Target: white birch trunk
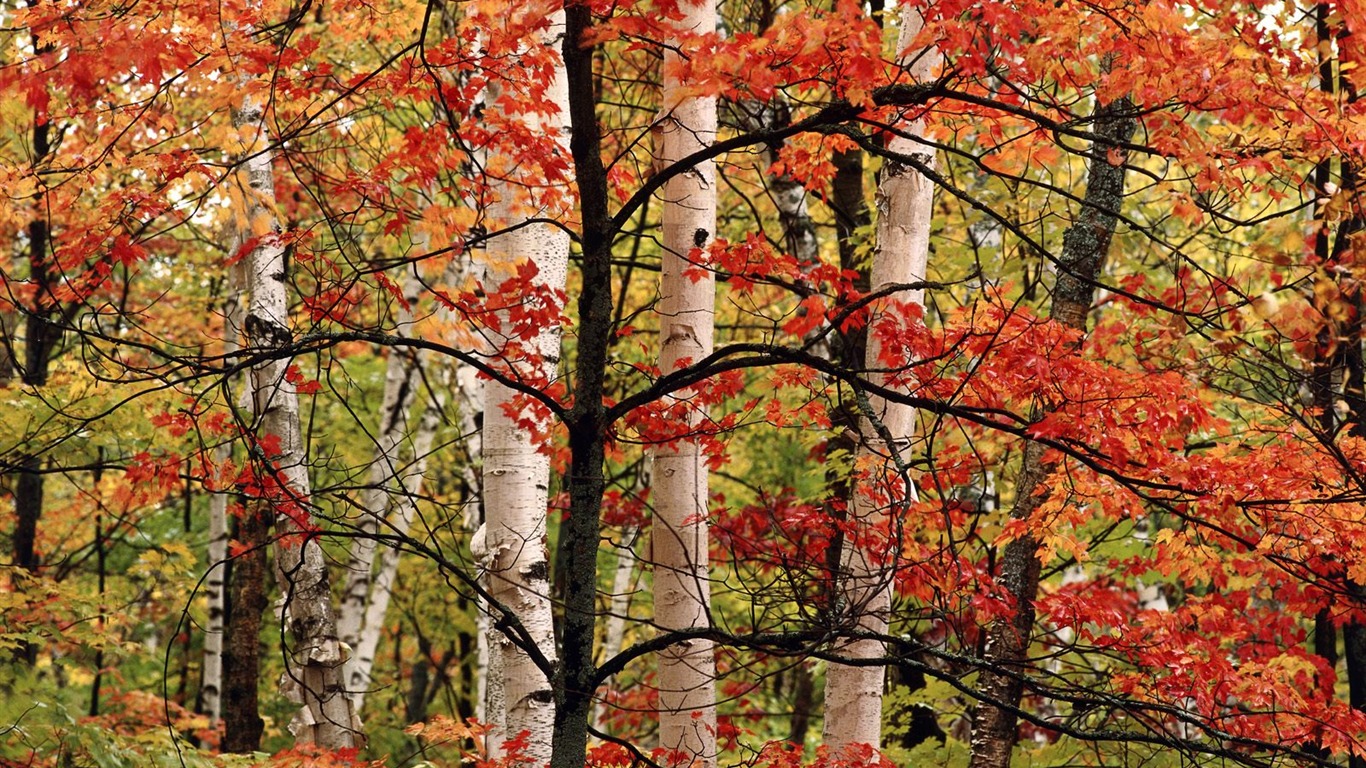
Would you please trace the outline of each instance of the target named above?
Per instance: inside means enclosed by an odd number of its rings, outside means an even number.
[[[530,639],[548,659],[555,659],[552,610],[549,595],[549,566],[546,536],[549,471],[549,459],[502,409],[513,399],[510,389],[490,381],[485,390],[486,406],[484,430],[484,488],[487,519],[484,530],[490,594],[497,605],[512,611]],[[496,629],[489,640],[501,662],[504,712],[495,722],[502,727],[508,740],[527,732],[526,765],[543,765],[549,758],[555,709],[548,676],[522,647]]]
[[[926,273],[934,184],[915,170],[889,159],[883,166],[877,196],[877,240],[870,285],[874,292],[893,284],[921,281]],[[915,433],[916,409],[874,396],[870,398],[871,412],[861,419],[862,442],[855,462],[862,471],[851,500],[850,527],[858,535],[868,530],[905,501],[916,499],[911,477],[902,477],[899,468],[908,465],[908,447]],[[860,666],[831,663],[826,676],[824,739],[834,757],[855,744],[880,748],[884,669],[881,665]],[[872,552],[847,540],[841,554],[841,598],[858,633],[886,634],[891,606],[891,569],[884,564],[896,551]],[[924,25],[917,11],[908,5],[902,11],[898,50],[912,81],[924,82],[934,77],[940,61],[934,50],[910,50]],[[892,152],[920,157],[932,164],[934,155],[912,137],[923,136],[924,125],[916,120],[901,126],[908,136],[895,136],[888,147]],[[834,650],[851,661],[877,659],[885,654],[884,644],[878,639],[865,638],[848,641]],[[865,363],[872,370],[885,367],[877,334],[868,334]],[[890,508],[873,503],[875,489],[900,492],[890,497]],[[921,290],[896,294],[895,300],[923,303]],[[885,373],[869,376],[877,384],[887,381]]]
[[[543,446],[508,413],[510,408],[521,407],[512,389],[490,380],[484,389],[483,460],[482,487],[486,506],[481,548],[496,619],[500,607],[511,611],[525,632],[525,639],[552,663],[556,660],[552,608],[549,595],[549,563],[547,541],[549,457]],[[530,186],[537,171],[526,158],[506,158],[514,166],[507,175],[489,184],[497,200],[490,210],[491,232],[515,227],[492,238],[488,245],[488,270],[495,285],[515,273],[516,265],[527,259],[537,267],[534,284],[563,292],[568,270],[569,237],[562,229],[545,224],[523,225],[536,201],[527,199],[525,187]],[[510,740],[527,735],[518,764],[540,768],[549,762],[556,710],[547,670],[542,670],[520,642],[514,643],[507,634],[494,630],[490,659],[501,666],[503,713],[486,713]],[[555,111],[521,116],[531,128],[552,138],[561,157],[568,158],[568,82],[562,62],[557,65],[545,96]],[[560,354],[560,328],[557,324],[541,328],[524,348],[528,360],[512,366],[537,381],[551,381],[556,375]],[[556,53],[565,29],[563,11],[552,14],[550,26],[539,44]],[[550,433],[549,418],[522,412],[521,417],[536,420],[535,434]],[[506,347],[494,338],[495,353]],[[495,98],[490,109],[499,109],[503,103]]]
[[[382,611],[374,624],[368,621],[374,600],[380,597],[387,608],[387,594],[374,583],[374,560],[378,545],[376,536],[389,525],[386,520],[395,495],[408,485],[421,482],[420,467],[403,467],[401,456],[403,446],[409,435],[408,417],[419,386],[420,356],[403,348],[391,348],[389,352],[378,428],[374,436],[375,450],[368,469],[367,484],[361,495],[360,516],[349,552],[343,596],[338,613],[338,635],[353,652],[346,666],[346,684],[359,713],[370,676],[368,663],[361,663],[358,651],[364,632],[379,633],[383,622]],[[396,336],[409,334],[413,322],[412,309],[401,306],[397,307]],[[410,307],[416,303],[422,284],[414,270],[404,282],[404,295]],[[434,433],[439,421],[439,412],[430,427]],[[425,454],[415,453],[416,462],[422,462]],[[403,476],[410,471],[418,477]]]
[[[283,355],[256,364],[251,370],[251,389],[258,441],[252,453],[260,454],[262,445],[274,444],[277,454],[256,457],[263,474],[273,476],[278,485],[267,492],[277,523],[276,566],[291,643],[286,656],[287,667],[283,684],[286,694],[302,705],[289,727],[297,743],[313,743],[328,749],[352,748],[364,742],[342,680],[343,653],[337,636],[327,564],[316,536],[310,510],[310,484],[301,431],[297,391],[285,376],[291,360]],[[246,262],[249,300],[245,326],[250,345],[256,352],[287,349],[293,340],[288,313],[284,256],[275,209],[272,158],[261,96],[248,94],[232,117],[241,138],[248,230],[240,233],[239,242],[255,242]]]
[[[654,512],[652,527],[655,621],[662,632],[708,627],[710,623],[710,594],[708,554],[708,473],[698,442],[682,440],[655,450],[652,477]],[[693,252],[714,240],[716,216],[715,166],[708,160],[668,180],[663,191],[663,256],[659,307],[661,347],[660,371],[668,374],[713,352],[714,278],[709,270],[699,279],[687,272],[695,269]],[[679,752],[684,763],[703,768],[717,765],[714,643],[696,638],[678,643],[658,653],[658,683],[660,702],[660,747]],[[667,167],[713,143],[717,129],[716,98],[691,96],[676,75],[680,45],[689,45],[682,38],[666,41],[663,97],[665,108],[659,131],[659,167]],[[716,28],[715,0],[685,1],[680,4],[679,32],[709,34]],[[698,423],[698,414],[688,418],[688,423]]]
[[[350,550],[347,580],[338,617],[339,632],[344,642],[352,642],[364,610],[377,543],[374,538],[384,519],[394,491],[403,484],[401,457],[403,444],[409,436],[408,417],[418,391],[422,356],[404,348],[390,348],[386,364],[385,381],[379,413],[378,428],[374,434],[375,448],[368,470],[367,484],[362,494],[356,538]],[[398,336],[408,336],[414,320],[411,309],[400,306],[396,308],[397,321],[393,333]],[[417,302],[422,283],[414,270],[404,282],[403,291],[410,307]]]
[[[369,589],[352,657],[347,666],[347,684],[355,704],[356,711],[360,711],[371,681],[371,675],[401,557],[401,549],[395,545],[382,549],[373,583]],[[394,500],[397,512],[393,520],[385,522],[387,532],[398,538],[406,536],[416,518],[416,498],[422,491],[427,466],[436,434],[441,424],[442,400],[435,396],[424,410],[413,441],[413,462],[401,477],[401,487]]]
[[[638,560],[635,551],[636,542],[640,531],[636,526],[627,526],[623,531],[617,549],[617,562],[614,574],[605,631],[602,659],[607,660],[614,658],[622,649],[627,621],[634,592],[633,584],[636,564]],[[607,709],[606,702],[599,701],[595,708],[594,725],[599,731],[603,730]]]
[[[218,490],[211,495],[209,514],[209,537],[207,553],[209,568],[206,575],[207,617],[201,685],[201,710],[209,717],[209,728],[216,727],[222,715],[224,626],[226,615],[226,566],[229,537],[227,517],[229,494]],[[224,304],[224,326],[223,353],[226,360],[239,351],[243,320],[241,268],[233,265],[228,276],[228,291]],[[232,444],[226,441],[214,450],[214,466],[221,466],[232,458]]]
[[[490,615],[485,612],[480,614],[478,627],[482,632],[483,682],[482,700],[488,719],[483,721],[489,727],[484,736],[486,758],[491,761],[503,759],[504,755],[503,745],[507,738],[505,709],[506,710],[502,644],[493,637],[494,631]]]

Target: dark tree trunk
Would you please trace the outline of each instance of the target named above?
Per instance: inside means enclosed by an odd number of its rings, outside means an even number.
[[[1339,283],[1339,289],[1354,308],[1350,320],[1342,328],[1325,312],[1324,323],[1317,336],[1314,359],[1308,383],[1321,440],[1332,443],[1343,425],[1353,436],[1366,436],[1366,364],[1363,360],[1363,297],[1359,285]],[[1359,180],[1357,170],[1349,160],[1341,160],[1341,194],[1350,195],[1352,213],[1338,225],[1336,233],[1330,234],[1329,222],[1320,216],[1315,237],[1315,253],[1323,269],[1335,279],[1343,272],[1336,268],[1351,251],[1351,237],[1366,225],[1357,197]],[[1330,5],[1321,2],[1315,6],[1314,15],[1318,45],[1320,88],[1327,93],[1340,95],[1349,105],[1356,100],[1356,92],[1335,64],[1330,43],[1336,36],[1338,51],[1350,32],[1340,28],[1340,21],[1333,21]],[[1343,627],[1343,653],[1346,664],[1350,705],[1359,711],[1366,710],[1366,626],[1353,621]],[[1323,609],[1315,617],[1314,652],[1335,668],[1338,658],[1335,630],[1328,609]],[[1313,175],[1316,194],[1326,196],[1331,176],[1331,160],[1317,163]],[[1366,600],[1366,588],[1347,579],[1342,572],[1325,576],[1345,581],[1346,600],[1357,603]],[[1348,407],[1345,418],[1336,415],[1336,385],[1340,371],[1343,375],[1342,398]],[[1366,759],[1354,754],[1350,759],[1350,768],[1366,768]],[[1310,747],[1305,750],[1326,759],[1328,755],[1322,748]],[[1320,682],[1331,689],[1333,680]]]
[[[409,724],[425,721],[427,712],[428,692],[432,668],[431,655],[432,651],[430,641],[419,633],[418,638],[418,653],[412,663],[412,669],[409,680],[409,689],[405,704],[405,721]]]
[[[1363,311],[1366,307],[1360,286],[1342,284],[1344,298],[1349,299],[1353,307],[1352,316],[1343,332],[1343,360],[1346,369],[1343,396],[1351,422],[1349,433],[1354,437],[1366,437],[1366,361],[1363,357]],[[1349,687],[1349,702],[1353,709],[1366,712],[1366,624],[1353,620],[1343,627],[1344,651]],[[1350,247],[1351,236],[1362,229],[1363,219],[1357,214],[1345,221],[1337,238],[1334,260],[1353,260],[1346,252]],[[1366,586],[1349,579],[1346,586],[1348,599],[1358,607],[1366,602]],[[1357,177],[1348,164],[1344,163],[1343,177],[1345,189],[1355,190]],[[1366,768],[1366,758],[1354,752],[1350,759],[1350,768]]]
[[[1344,649],[1349,687],[1349,703],[1356,711],[1366,711],[1366,627],[1359,623],[1353,622],[1343,627]],[[1366,768],[1366,758],[1354,752],[1350,759],[1350,768]],[[1358,602],[1366,598],[1366,591],[1353,584],[1352,599]]]
[[[909,750],[928,740],[936,739],[942,742],[948,737],[940,726],[935,712],[930,706],[916,703],[894,714],[893,725],[905,731],[899,735],[898,744],[901,748]],[[927,682],[924,672],[918,668],[904,663],[893,668],[894,682],[900,688],[908,692],[920,691],[926,687]]]
[[[1022,696],[1028,649],[1033,629],[1040,570],[1037,540],[1027,535],[1009,542],[1002,556],[998,581],[1014,603],[1013,617],[996,621],[987,628],[983,657],[984,666],[978,687],[979,702],[974,713],[970,768],[1008,768],[1016,739],[1017,713]],[[1113,237],[1123,199],[1125,167],[1111,155],[1124,156],[1117,146],[1130,140],[1136,126],[1130,101],[1123,99],[1097,108],[1094,130],[1101,138],[1092,146],[1087,183],[1082,210],[1065,235],[1049,318],[1085,332],[1098,276]],[[1036,490],[1055,468],[1044,462],[1045,446],[1030,442],[1026,446],[1011,518],[1027,520],[1044,500]]]
[[[1322,609],[1315,616],[1313,643],[1314,653],[1324,659],[1330,668],[1335,667],[1338,661],[1337,640],[1336,628],[1332,623],[1329,609]]]
[[[105,595],[107,570],[107,555],[104,537],[103,516],[97,513],[95,523],[95,537],[94,541],[96,556],[97,580],[97,591],[102,604]],[[90,701],[88,713],[90,717],[98,717],[100,710],[101,693],[104,658],[103,648],[96,652],[94,663],[95,672],[91,687]],[[97,625],[102,632],[104,625],[104,616],[102,611],[97,618]],[[93,485],[98,488],[101,473],[97,468]]]
[[[864,166],[862,149],[852,149],[835,153],[833,161],[836,171],[832,182],[830,195],[827,202],[833,213],[838,241],[841,269],[856,269],[856,252],[859,242],[855,233],[860,229],[867,229],[871,223],[871,216],[864,188]],[[866,283],[860,289],[866,291]],[[866,270],[860,271],[866,275]]]
[[[834,433],[826,444],[826,458],[842,456],[844,461],[827,462],[827,493],[825,505],[827,514],[832,521],[826,552],[826,581],[821,586],[821,596],[827,610],[832,610],[841,559],[843,540],[839,523],[846,519],[853,492],[852,481],[846,462],[851,462],[859,444],[857,429],[859,421],[857,408],[852,399],[841,403],[831,414]],[[834,215],[841,269],[856,272],[855,291],[869,291],[869,264],[857,264],[858,230],[867,231],[872,222],[864,187],[864,163],[862,149],[852,149],[834,154],[833,163],[836,169],[827,203]],[[848,330],[840,329],[833,335],[830,353],[832,362],[847,370],[859,370],[864,364],[866,331],[862,326]]]
[[[792,667],[794,680],[792,705],[793,713],[787,740],[801,748],[804,744],[809,730],[814,702],[814,677],[805,664],[798,663]]]
[[[37,199],[38,209],[28,228],[29,250],[29,280],[35,288],[33,303],[26,311],[24,361],[20,374],[24,384],[35,388],[46,384],[51,356],[61,337],[61,327],[53,321],[61,312],[53,296],[48,261],[51,235],[41,192]],[[14,498],[16,522],[13,538],[13,562],[16,567],[35,574],[41,565],[36,546],[37,531],[43,508],[44,490],[43,459],[38,454],[19,456]],[[35,115],[32,134],[34,166],[44,163],[52,152],[50,123],[45,115]],[[25,642],[16,652],[15,656],[31,665],[37,660],[37,646]],[[51,46],[41,43],[34,33],[33,42],[36,51],[51,52]],[[7,367],[14,362],[10,354],[12,339],[5,339]]]
[[[54,312],[47,261],[50,236],[47,220],[40,214],[28,227],[30,279],[37,289],[33,306],[28,309],[25,332],[25,360],[21,376],[24,384],[35,387],[44,385],[47,381],[51,354],[60,336],[60,328],[51,321]],[[15,494],[16,527],[14,537],[14,564],[28,572],[36,572],[40,564],[36,549],[36,530],[42,513],[44,480],[41,456],[25,455],[19,461],[19,470]],[[34,157],[45,158],[51,150],[49,142],[49,126],[45,122],[34,127]]]
[[[248,753],[259,750],[264,723],[259,713],[258,688],[261,653],[262,617],[268,606],[267,581],[269,574],[267,555],[271,522],[263,505],[259,510],[250,512],[239,521],[236,539],[245,550],[234,559],[230,580],[223,660],[224,665],[222,714],[225,730],[223,752]]]
[[[551,768],[583,768],[595,693],[597,671],[593,657],[596,622],[597,561],[601,521],[606,433],[606,414],[603,401],[607,354],[612,337],[612,298],[611,255],[613,225],[608,206],[608,185],[601,157],[601,138],[596,119],[593,74],[593,47],[580,44],[592,24],[592,10],[587,4],[567,4],[563,55],[567,74],[572,153],[582,216],[582,289],[578,299],[580,321],[578,357],[574,382],[574,406],[567,417],[571,462],[567,480],[571,509],[559,535],[566,538],[562,551],[565,600],[561,656],[553,684],[557,705],[552,747]]]

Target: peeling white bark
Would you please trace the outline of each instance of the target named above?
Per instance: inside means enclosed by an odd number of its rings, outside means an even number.
[[[310,508],[310,484],[300,425],[298,396],[294,385],[285,376],[292,360],[281,355],[258,364],[251,369],[251,391],[257,443],[252,452],[262,472],[273,476],[279,484],[267,494],[276,514],[276,565],[290,640],[282,686],[289,697],[302,705],[288,727],[298,743],[314,743],[329,749],[352,748],[364,742],[341,678],[344,656],[337,636],[327,564],[316,536]],[[245,327],[250,347],[259,351],[287,349],[293,341],[287,302],[284,250],[279,238],[280,228],[275,209],[272,157],[262,98],[248,91],[232,118],[241,140],[243,188],[247,213],[238,242],[255,243],[245,261],[249,298]],[[271,442],[279,453],[259,456]]]
[[[549,584],[547,533],[549,457],[540,442],[513,417],[534,422],[536,435],[550,434],[548,415],[530,411],[511,389],[495,381],[487,381],[484,389],[483,460],[482,486],[485,504],[484,553],[495,624],[501,607],[511,612],[525,634],[513,642],[512,634],[495,629],[490,638],[490,662],[501,665],[502,714],[491,706],[487,716],[511,739],[527,734],[520,764],[539,768],[549,762],[556,709],[548,677],[524,645],[532,645],[552,664],[556,658]],[[569,236],[563,230],[542,223],[520,226],[535,215],[556,215],[554,211],[537,211],[527,194],[536,170],[523,158],[508,158],[513,166],[506,177],[490,182],[496,201],[488,213],[491,231],[507,230],[490,239],[487,252],[489,276],[495,285],[513,274],[518,264],[527,259],[537,267],[534,284],[557,291],[564,290],[568,267]],[[528,126],[552,138],[560,156],[568,159],[568,86],[563,63],[559,63],[545,97],[555,108],[553,112],[520,114]],[[524,360],[504,360],[505,364],[534,381],[550,382],[556,376],[560,353],[560,326],[556,324],[541,328],[524,347]],[[556,52],[564,31],[564,12],[556,12],[539,45]],[[507,340],[493,338],[494,353],[507,349]],[[501,109],[503,101],[491,98],[491,109]],[[499,692],[490,682],[491,699]]]
[[[699,444],[691,439],[655,449],[651,477],[654,511],[651,534],[654,572],[654,619],[661,632],[710,626],[710,591],[708,553],[708,471]],[[714,162],[706,161],[670,179],[663,188],[663,254],[659,309],[662,373],[669,373],[712,353],[715,291],[714,275],[705,269],[698,280],[695,250],[707,248],[716,235],[716,195]],[[674,644],[658,654],[659,734],[661,748],[678,751],[683,763],[699,768],[712,768],[717,762],[714,643],[699,639]],[[665,42],[663,97],[665,108],[660,120],[656,150],[660,167],[668,167],[713,143],[717,128],[716,98],[692,96],[677,75],[680,47],[691,45],[682,34],[706,34],[716,30],[715,0],[679,3],[678,37]],[[700,422],[700,414],[685,417],[691,425]]]
[[[201,684],[201,710],[208,716],[211,729],[218,724],[222,713],[224,627],[226,616],[226,567],[229,537],[227,517],[229,494],[220,491],[213,493],[210,499],[207,559],[209,567],[206,575],[207,617]],[[227,295],[224,300],[224,326],[223,353],[226,359],[239,351],[243,320],[241,268],[234,266],[229,270]],[[213,458],[215,466],[221,466],[232,458],[232,444],[226,441],[214,449]]]
[[[872,290],[877,291],[893,284],[922,281],[926,273],[934,184],[908,166],[887,159],[883,168],[876,199],[878,211],[877,242],[871,277]],[[868,471],[859,480],[851,501],[850,524],[856,530],[870,528],[904,501],[916,499],[912,478],[900,476],[899,468],[908,465],[908,448],[915,433],[916,409],[873,396],[869,398],[872,413],[863,417],[857,464]],[[831,663],[826,676],[824,739],[834,756],[852,745],[880,746],[884,668],[878,665],[860,666]],[[869,551],[846,543],[841,554],[841,596],[856,631],[869,634],[886,634],[891,606],[891,570],[883,562],[895,553]],[[912,49],[924,24],[918,12],[910,5],[903,6],[898,47],[910,80],[923,83],[934,77],[941,59],[933,49]],[[914,138],[924,136],[923,122],[908,119],[888,146],[894,152],[922,157],[927,164],[933,164],[933,153]],[[881,658],[885,652],[882,641],[866,638],[843,643],[834,650],[851,661]],[[870,369],[884,368],[877,335],[869,334],[865,361]],[[873,489],[899,489],[900,498],[892,496],[890,507],[874,503]],[[897,301],[923,303],[921,290],[895,295]],[[871,380],[890,385],[888,374],[872,374]]]

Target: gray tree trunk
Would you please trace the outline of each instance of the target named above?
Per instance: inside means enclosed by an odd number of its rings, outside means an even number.
[[[971,740],[970,768],[1008,768],[1016,739],[1017,709],[1020,704],[1035,616],[1034,604],[1039,584],[1038,542],[1027,534],[1008,543],[1002,556],[998,580],[1015,603],[1013,617],[996,621],[988,627]],[[1125,165],[1116,162],[1117,146],[1130,140],[1136,125],[1132,106],[1126,98],[1096,108],[1094,131],[1101,137],[1092,147],[1082,211],[1065,236],[1049,318],[1084,332],[1095,291],[1095,283],[1109,249],[1123,201]],[[1010,515],[1014,519],[1028,519],[1046,498],[1039,488],[1056,467],[1044,462],[1045,447],[1031,441],[1026,447]]]

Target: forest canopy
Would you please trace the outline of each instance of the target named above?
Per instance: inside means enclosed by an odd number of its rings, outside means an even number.
[[[1366,231],[1366,104],[1360,103],[1366,4],[1209,0],[566,0],[137,0],[0,4],[0,766],[684,767],[1366,765],[1366,304],[1354,254]]]

